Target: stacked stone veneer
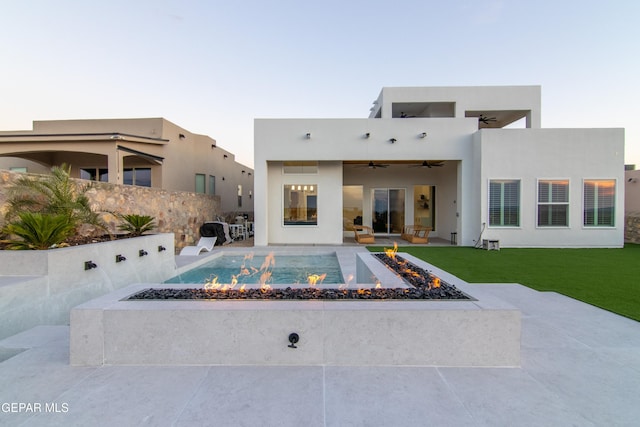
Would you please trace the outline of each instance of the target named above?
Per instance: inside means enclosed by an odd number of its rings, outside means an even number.
[[[220,207],[220,197],[181,191],[169,191],[153,188],[93,182],[93,187],[86,194],[89,198],[93,210],[97,212],[113,212],[121,214],[130,214],[149,215],[155,217],[157,226],[155,232],[174,233],[176,252],[188,245],[193,245],[199,238],[199,229],[203,222],[213,220],[222,215],[219,211]],[[22,174],[3,170],[0,174],[0,221],[3,221],[6,210],[7,190]],[[109,227],[109,231],[115,233],[120,222],[116,217],[110,214],[104,214],[103,218]],[[87,185],[89,180],[73,180],[79,185]]]
[[[627,213],[625,216],[625,242],[635,243],[640,244],[640,213]]]

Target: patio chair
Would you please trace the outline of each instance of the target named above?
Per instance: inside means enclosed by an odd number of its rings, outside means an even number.
[[[218,237],[201,237],[196,246],[187,246],[182,249],[180,253],[181,256],[185,255],[186,256],[198,256],[204,250],[210,252],[214,248],[217,238]]]
[[[431,230],[432,232],[432,227],[427,227],[420,225],[405,225],[401,234],[401,238],[411,243],[418,244],[424,244],[428,243],[428,235]]]
[[[362,244],[374,244],[375,242],[374,230],[370,227],[361,225],[354,225],[353,228],[354,228],[355,238],[356,242]]]

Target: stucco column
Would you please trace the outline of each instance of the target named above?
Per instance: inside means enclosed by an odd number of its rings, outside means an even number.
[[[108,182],[114,184],[123,184],[123,157],[122,153],[118,150],[115,144],[108,156]]]

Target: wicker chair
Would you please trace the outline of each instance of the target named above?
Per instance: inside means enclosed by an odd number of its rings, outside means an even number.
[[[428,243],[428,235],[431,230],[432,232],[432,227],[427,227],[419,225],[405,225],[401,234],[401,238],[411,243],[418,244],[424,244]]]
[[[370,227],[361,225],[354,225],[353,228],[354,228],[355,238],[356,242],[362,244],[374,244],[375,242],[374,230]]]

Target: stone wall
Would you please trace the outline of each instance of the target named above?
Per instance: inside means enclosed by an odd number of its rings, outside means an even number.
[[[640,244],[640,213],[627,213],[625,216],[625,242],[632,243]]]
[[[130,214],[149,215],[155,217],[157,227],[154,232],[174,233],[176,252],[188,245],[193,245],[199,238],[199,227],[206,221],[215,220],[217,216],[222,216],[219,196],[214,196],[189,192],[169,191],[153,188],[93,182],[93,187],[86,194],[89,198],[93,210],[97,212],[113,212],[121,214]],[[7,190],[22,174],[0,170],[0,223],[6,211]],[[112,214],[104,214],[103,219],[107,223],[110,232],[117,232],[117,226],[120,222]],[[88,184],[87,180],[74,180],[79,184]]]

